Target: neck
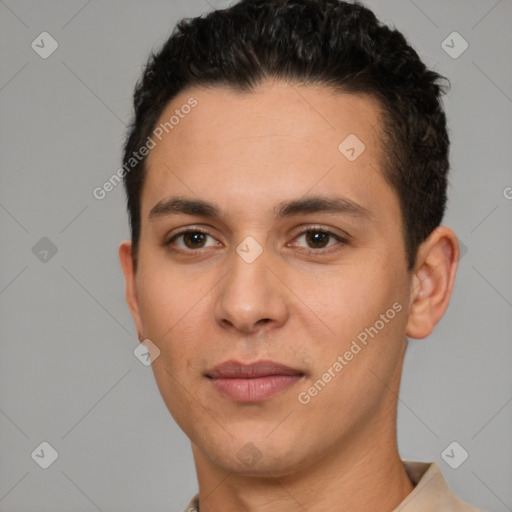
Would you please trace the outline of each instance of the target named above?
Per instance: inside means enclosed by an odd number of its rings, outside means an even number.
[[[397,396],[400,382],[402,359],[389,383],[390,393],[386,394],[379,408],[371,418],[359,423],[322,453],[317,453],[314,459],[310,458],[280,474],[264,471],[256,475],[241,474],[213,463],[196,444],[192,445],[198,480],[200,497],[199,506],[201,512],[295,512],[299,509],[314,512],[343,509],[352,512],[366,512],[373,509],[382,512],[393,512],[414,489],[399,455],[396,439]]]
[[[350,439],[344,440],[342,447],[331,450],[316,463],[283,476],[276,476],[269,473],[263,476],[251,477],[235,474],[211,465],[197,448],[193,446],[200,492],[200,512],[295,512],[299,509],[315,512],[338,509],[343,503],[343,509],[352,512],[364,512],[371,510],[390,512],[399,505],[414,488],[399,457],[394,427],[385,435],[379,422],[375,425],[367,425],[368,431],[360,431]]]

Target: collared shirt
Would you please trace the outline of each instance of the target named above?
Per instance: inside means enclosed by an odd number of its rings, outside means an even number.
[[[481,512],[481,511],[469,505],[458,498],[450,489],[440,470],[439,466],[435,463],[426,463],[407,461],[403,461],[404,466],[409,477],[415,486],[413,490],[392,512]],[[199,496],[197,493],[190,502],[184,512],[199,512]]]

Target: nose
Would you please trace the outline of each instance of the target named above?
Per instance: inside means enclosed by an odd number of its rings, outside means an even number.
[[[233,253],[231,262],[231,269],[220,283],[215,305],[215,314],[216,320],[221,327],[225,329],[242,332],[246,334],[254,334],[262,330],[269,330],[284,325],[288,317],[288,310],[286,292],[286,288],[277,276],[278,272],[277,268],[272,269],[268,266],[271,264],[264,251],[255,261],[249,263],[237,254]]]

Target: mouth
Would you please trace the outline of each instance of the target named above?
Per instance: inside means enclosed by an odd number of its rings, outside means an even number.
[[[305,372],[271,361],[261,361],[250,364],[245,364],[234,361],[226,361],[204,374],[218,392],[236,402],[243,402],[252,403],[264,401],[296,384],[305,377]]]

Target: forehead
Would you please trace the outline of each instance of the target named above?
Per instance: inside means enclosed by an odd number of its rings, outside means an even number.
[[[225,87],[191,88],[180,93],[164,110],[157,124],[160,137],[152,136],[156,144],[147,157],[147,174],[142,197],[142,217],[146,216],[153,205],[167,194],[178,193],[212,199],[216,196],[246,210],[256,205],[284,199],[286,195],[303,195],[314,188],[316,193],[342,187],[345,194],[357,196],[367,189],[367,196],[375,193],[374,187],[388,186],[381,174],[380,110],[378,102],[369,96],[335,92],[322,86],[302,86],[276,81],[263,84],[251,92],[241,92]]]

